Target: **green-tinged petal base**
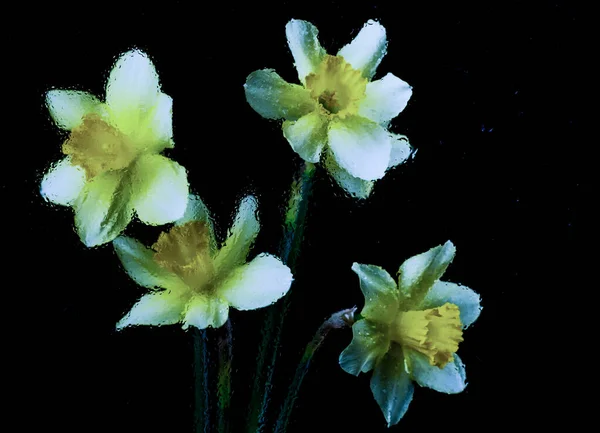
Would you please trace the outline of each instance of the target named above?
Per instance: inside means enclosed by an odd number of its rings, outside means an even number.
[[[352,327],[353,338],[348,347],[340,354],[339,363],[342,369],[350,374],[357,375],[361,372],[367,372],[371,370],[378,361],[388,350],[390,346],[390,341],[384,327],[368,320],[358,320]]]
[[[210,327],[219,328],[227,321],[229,308],[227,302],[219,298],[211,297],[200,295],[196,295],[191,299],[186,308],[185,316],[183,322],[183,328],[186,329],[190,326],[194,326],[198,329],[204,329]]]
[[[163,292],[152,293],[145,295],[134,305],[130,311],[117,325],[117,329],[121,329],[128,326],[137,325],[152,325],[157,326],[174,324],[180,321],[186,304],[189,298],[181,293],[169,291],[161,291]]]
[[[365,304],[361,312],[362,316],[374,322],[385,324],[390,324],[394,319],[398,311],[399,301],[399,293],[397,285],[387,271],[378,266],[353,263],[352,270],[359,276],[360,286],[361,290],[365,298]]]
[[[315,110],[296,121],[285,121],[282,126],[284,135],[296,153],[307,162],[315,163],[319,162],[320,156],[323,149],[327,142],[327,118],[321,114],[319,110]]]

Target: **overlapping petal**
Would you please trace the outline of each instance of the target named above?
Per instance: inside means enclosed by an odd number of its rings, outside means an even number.
[[[437,281],[428,292],[422,304],[422,308],[426,309],[438,307],[448,302],[458,306],[460,311],[460,321],[465,328],[471,325],[479,316],[482,309],[480,295],[471,289],[461,285],[449,282]]]
[[[390,155],[390,161],[388,167],[388,169],[396,166],[403,163],[410,157],[412,153],[412,149],[409,142],[407,137],[403,135],[395,134],[390,134],[392,138],[392,147]]]
[[[342,369],[349,373],[357,376],[361,372],[369,372],[389,349],[391,343],[383,326],[368,320],[359,320],[352,326],[353,338],[351,342],[340,355],[339,359],[339,363]]]
[[[362,316],[372,321],[383,324],[388,324],[392,322],[398,312],[399,296],[398,288],[396,283],[387,271],[378,266],[354,263],[351,268],[359,276],[360,287],[365,299],[365,304],[361,312]]]
[[[100,101],[94,96],[86,92],[71,90],[57,90],[49,90],[46,95],[46,104],[52,118],[59,127],[66,130],[70,130],[81,124],[83,117],[88,114],[95,113],[99,114],[102,110]]]
[[[328,121],[326,117],[321,114],[319,110],[316,110],[295,121],[285,121],[282,126],[284,135],[295,152],[307,162],[318,163],[320,158],[321,153],[327,142],[327,129]]]
[[[464,365],[456,353],[453,356],[453,361],[448,363],[442,368],[431,365],[425,356],[409,349],[405,354],[411,375],[416,382],[421,386],[430,388],[436,391],[451,394],[462,392],[466,386],[466,374]]]
[[[368,181],[352,176],[336,162],[330,151],[327,150],[324,164],[332,178],[349,194],[354,197],[361,199],[366,199],[370,194],[374,186],[374,181]]]

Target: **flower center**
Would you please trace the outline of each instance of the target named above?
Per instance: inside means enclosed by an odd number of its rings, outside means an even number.
[[[306,78],[306,87],[311,91],[311,95],[323,108],[327,114],[343,116],[347,114],[355,114],[358,110],[358,104],[365,96],[367,81],[358,70],[353,69],[341,56],[336,56],[326,55],[316,71],[310,74]]]
[[[453,361],[453,355],[458,349],[458,344],[463,341],[462,334],[462,325],[460,321],[460,310],[455,304],[447,303],[442,306],[426,310],[401,312],[391,326],[391,337],[393,341],[417,351],[428,357],[430,364],[442,368],[448,363]]]
[[[157,241],[152,247],[155,251],[154,260],[162,267],[178,275],[189,287],[198,292],[210,292],[212,288],[212,281],[215,275],[215,271],[210,251],[210,234],[208,226],[201,222],[194,221],[179,226],[175,226],[168,231],[161,233]]]
[[[128,137],[112,126],[107,123],[97,114],[90,114],[83,117],[83,122],[72,130],[70,136],[62,146],[63,153],[71,156],[72,165],[78,165],[84,168],[88,179],[106,171],[122,169],[128,166],[137,155],[136,147]]]

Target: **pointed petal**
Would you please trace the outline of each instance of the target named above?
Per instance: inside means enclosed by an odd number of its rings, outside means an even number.
[[[386,30],[382,25],[375,21],[369,20],[360,31],[351,43],[345,46],[338,52],[345,60],[351,64],[353,68],[361,71],[365,77],[370,79],[375,73],[378,66],[385,55],[387,50]]]
[[[303,87],[299,85],[287,83],[273,69],[264,69],[253,72],[249,75],[244,86],[246,98],[251,107],[262,116],[269,119],[281,119],[296,120],[307,114],[315,109],[316,105],[315,101],[311,97],[309,91]]]
[[[328,122],[326,117],[321,115],[318,109],[295,121],[285,121],[283,124],[283,132],[285,137],[288,141],[295,152],[306,161],[314,163],[319,162],[321,153],[327,141],[327,128]]]
[[[300,81],[304,84],[306,76],[315,71],[326,55],[326,51],[322,48],[318,39],[318,29],[311,23],[306,21],[295,19],[291,19],[286,26],[286,33],[288,44],[293,56]]]
[[[67,206],[72,204],[77,198],[81,192],[85,184],[86,178],[85,171],[79,166],[72,165],[70,157],[66,157],[52,166],[44,176],[41,183],[40,191],[42,196],[47,200],[53,203]]]
[[[466,374],[464,365],[458,355],[453,355],[453,362],[448,363],[443,369],[436,366],[432,366],[424,355],[408,349],[405,353],[410,371],[413,378],[420,386],[427,387],[436,391],[451,394],[462,392],[466,386]]]
[[[365,180],[375,180],[383,177],[389,164],[392,144],[392,140],[388,132],[381,126],[367,119],[357,116],[352,116],[345,119],[331,123],[329,130],[329,145],[338,164],[352,176]]]
[[[224,244],[215,257],[215,266],[218,272],[227,273],[233,271],[234,268],[245,263],[249,251],[260,229],[260,225],[257,216],[257,204],[256,199],[252,196],[247,196],[241,202],[239,206],[237,215]]]
[[[117,119],[131,115],[135,118],[147,114],[156,105],[160,90],[158,76],[154,66],[146,54],[138,50],[131,50],[120,56],[110,73],[106,88],[106,101]],[[122,121],[117,121],[119,128],[124,132],[123,128]],[[131,121],[135,123],[132,117]]]
[[[410,157],[412,153],[412,149],[410,145],[407,137],[403,135],[394,134],[390,134],[392,138],[392,149],[390,155],[390,160],[388,168],[394,167],[406,161]]]
[[[87,182],[74,204],[76,229],[83,243],[90,247],[100,245],[112,241],[124,230],[132,218],[133,210],[130,202],[131,192],[128,176],[123,170],[106,172],[96,176]]]
[[[391,73],[389,73],[381,79],[367,84],[365,100],[361,101],[358,114],[380,124],[386,124],[404,110],[412,94],[412,88],[405,82]]]
[[[376,366],[371,381],[371,389],[375,399],[379,405],[388,424],[388,427],[397,424],[406,412],[413,397],[414,387],[411,379],[405,368],[402,350],[399,345],[393,344],[388,352]]]
[[[265,307],[274,303],[288,292],[293,279],[290,269],[274,256],[266,254],[261,254],[248,263],[237,268],[231,273],[217,290],[220,296],[228,301],[230,305],[239,310],[250,310]]]
[[[374,322],[385,324],[390,324],[394,319],[398,311],[399,303],[399,292],[397,284],[387,271],[378,266],[355,263],[353,263],[352,270],[358,275],[360,283],[360,287],[365,299],[365,305],[360,314]]]
[[[174,147],[173,141],[172,112],[173,101],[171,97],[161,92],[160,92],[155,104],[145,118],[145,125],[139,128],[133,133],[139,142],[144,143],[150,151],[158,153],[165,149]]]
[[[138,284],[144,287],[151,288],[162,288],[179,291],[184,291],[186,287],[184,283],[174,274],[159,266],[154,259],[154,252],[136,240],[125,236],[120,236],[113,241],[114,249],[128,275]]]
[[[117,329],[121,329],[128,326],[137,325],[152,325],[157,326],[173,324],[181,321],[182,316],[184,309],[189,297],[179,292],[165,291],[158,292],[144,295],[121,320],[117,323]]]
[[[480,304],[481,300],[479,295],[470,288],[449,282],[437,281],[426,295],[422,305],[424,309],[439,307],[448,302],[457,305],[460,311],[460,320],[464,328],[470,326],[479,316],[482,309]]]
[[[175,221],[183,216],[186,209],[189,192],[186,170],[179,164],[161,155],[151,154],[145,154],[138,159],[133,169],[134,176],[133,185],[134,207],[140,220],[147,224],[154,225],[160,225]]]
[[[399,273],[399,286],[401,293],[410,298],[413,304],[419,304],[423,299],[431,287],[439,280],[454,257],[456,250],[452,242],[448,241],[443,245],[435,247],[424,253],[412,257],[408,259],[400,266]]]
[[[361,372],[369,372],[374,366],[384,355],[388,350],[390,346],[390,341],[383,329],[380,325],[365,319],[357,321],[352,327],[353,337],[351,342],[340,355],[339,362],[342,369],[350,374],[357,376]]]
[[[227,321],[229,308],[227,302],[221,299],[199,295],[195,295],[187,306],[184,319],[183,329],[187,329],[190,325],[200,329],[204,329],[208,327],[212,327],[216,328],[220,327]]]
[[[374,182],[360,179],[351,175],[344,169],[340,167],[331,153],[332,152],[326,152],[325,163],[327,170],[332,177],[338,184],[342,188],[351,196],[360,199],[366,199],[370,194],[374,186]]]
[[[83,116],[90,113],[99,112],[101,109],[101,102],[94,96],[86,92],[70,90],[52,90],[47,92],[46,97],[46,104],[52,118],[59,127],[66,130],[70,130],[79,125],[82,121]]]

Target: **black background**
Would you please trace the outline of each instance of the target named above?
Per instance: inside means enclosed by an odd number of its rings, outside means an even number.
[[[378,19],[387,29],[389,47],[376,78],[390,71],[413,86],[414,93],[405,111],[392,122],[392,132],[406,134],[417,151],[414,159],[388,173],[365,202],[350,198],[319,168],[309,210],[306,235],[275,386],[285,391],[300,353],[320,323],[332,312],[363,303],[356,275],[349,269],[353,262],[377,264],[394,274],[404,259],[451,239],[458,253],[443,279],[467,285],[481,294],[484,308],[480,319],[466,331],[459,352],[467,367],[468,388],[460,395],[446,395],[419,388],[403,421],[389,431],[478,431],[522,425],[539,426],[557,415],[546,402],[564,402],[567,395],[557,389],[566,379],[561,367],[569,337],[558,337],[568,295],[579,288],[571,281],[584,237],[583,225],[591,189],[589,181],[592,160],[585,155],[592,142],[582,136],[582,63],[578,48],[584,32],[583,12],[565,2],[500,2],[481,5],[392,2],[302,2],[234,5],[227,2],[217,4],[97,2],[62,7],[54,4],[17,13],[18,27],[5,35],[5,45],[17,55],[10,65],[20,92],[10,103],[22,123],[8,125],[18,136],[5,144],[2,196],[9,255],[7,292],[17,296],[4,307],[15,315],[17,379],[14,399],[24,411],[22,432],[36,425],[60,431],[192,432],[192,339],[177,326],[115,330],[115,325],[143,292],[124,273],[110,245],[87,250],[73,231],[73,211],[44,203],[38,192],[41,176],[60,156],[61,134],[48,117],[42,98],[49,88],[77,88],[103,97],[105,80],[116,57],[134,46],[148,53],[156,65],[165,92],[174,98],[174,149],[167,154],[188,169],[190,183],[212,211],[220,235],[226,233],[239,199],[249,192],[258,196],[262,228],[253,253],[277,253],[287,192],[301,161],[282,136],[279,123],[261,118],[245,101],[243,86],[247,75],[258,68],[274,68],[286,81],[298,82],[285,37],[285,25],[290,18],[308,19],[319,28],[321,44],[332,54],[351,40],[368,19]],[[348,330],[331,335],[320,352],[303,386],[290,431],[385,432],[387,426],[369,390],[369,374],[355,378],[341,371],[336,360],[352,336]],[[234,339],[234,432],[241,431],[264,311],[232,312]],[[161,230],[133,222],[125,233],[151,244]],[[23,214],[14,223],[14,209]]]

